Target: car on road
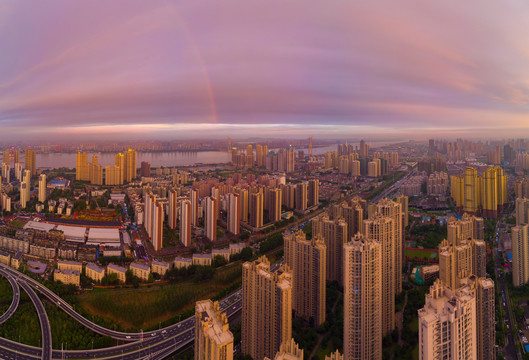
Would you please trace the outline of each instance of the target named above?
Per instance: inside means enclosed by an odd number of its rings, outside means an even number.
[[[132,337],[130,336],[126,336],[126,339],[130,339]]]
[[[156,333],[152,333],[151,336],[152,337],[156,336]]]

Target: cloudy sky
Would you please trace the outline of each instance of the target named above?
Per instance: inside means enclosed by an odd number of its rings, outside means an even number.
[[[458,1],[270,0],[138,1],[130,0],[52,1],[0,0],[0,141],[16,139],[102,138],[197,138],[203,136],[347,137],[366,136],[373,138],[421,138],[425,136],[529,136],[529,3],[525,0],[486,1],[478,0]]]

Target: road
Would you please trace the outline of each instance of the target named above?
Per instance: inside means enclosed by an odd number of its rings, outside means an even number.
[[[41,328],[42,343],[41,360],[52,360],[52,343],[51,330],[48,318],[43,304],[39,297],[29,285],[22,281],[18,283],[22,288],[29,296],[37,312]]]
[[[31,297],[40,316],[39,309],[42,305],[42,314],[46,315],[41,301],[31,288],[31,286],[38,290],[59,307],[85,326],[91,329],[95,326],[99,333],[103,333],[131,341],[126,344],[108,348],[81,351],[73,350],[66,351],[54,350],[48,359],[78,358],[101,358],[110,359],[114,357],[125,360],[139,359],[143,356],[152,356],[156,358],[165,354],[168,346],[173,352],[186,346],[194,341],[195,318],[191,317],[171,326],[154,331],[135,333],[123,333],[104,328],[91,322],[80,315],[59,297],[41,284],[17,271],[0,264],[0,270],[13,278],[24,290],[32,293]],[[40,359],[43,354],[41,348],[20,344],[0,337],[0,356],[7,359],[16,358]],[[242,290],[240,289],[219,302],[220,308],[227,314],[228,318],[235,316],[241,311]],[[43,334],[49,334],[50,352],[51,350],[51,333],[44,323]],[[43,338],[43,343],[47,344],[47,340]],[[159,351],[158,355],[154,354]]]
[[[503,265],[500,260],[498,248],[498,226],[496,232],[496,241],[494,253],[494,257],[496,276],[496,283],[500,290],[502,294],[502,303],[497,306],[503,306],[506,316],[505,323],[509,326],[508,333],[508,344],[504,347],[505,355],[505,360],[515,360],[519,359],[517,351],[515,345],[515,337],[513,333],[513,324],[511,320],[513,317],[511,313],[509,305],[508,290],[504,282],[504,277],[498,275],[502,272]]]
[[[0,275],[4,276],[9,282],[12,288],[13,296],[12,302],[11,302],[10,306],[5,313],[0,316],[0,324],[1,324],[8,320],[15,312],[17,310],[20,298],[20,289],[15,279],[6,272],[0,269]]]

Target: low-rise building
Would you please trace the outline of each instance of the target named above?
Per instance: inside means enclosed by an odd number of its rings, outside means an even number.
[[[117,274],[118,280],[123,283],[127,282],[126,281],[126,273],[127,269],[118,265],[116,265],[111,263],[107,265],[107,275],[113,274]]]
[[[73,260],[77,258],[77,245],[69,245],[63,244],[58,247],[58,257],[64,259]]]
[[[151,266],[151,270],[153,273],[157,273],[162,276],[165,275],[168,270],[170,270],[171,264],[166,262],[161,261],[153,260]]]
[[[10,265],[11,260],[11,256],[10,254],[6,252],[0,251],[0,263],[4,264],[8,266]]]
[[[62,271],[63,270],[69,270],[76,271],[80,273],[82,272],[82,263],[80,262],[71,261],[63,260],[59,260],[57,263],[58,269]]]
[[[175,269],[186,268],[192,265],[192,259],[190,258],[175,257],[173,264]]]
[[[213,249],[211,255],[213,260],[214,260],[216,256],[220,256],[224,257],[229,263],[230,255],[230,250],[228,249]]]
[[[55,258],[56,254],[56,250],[55,246],[51,245],[41,244],[32,244],[30,247],[30,255],[46,259],[51,259]]]
[[[19,252],[12,256],[11,261],[11,267],[16,268],[14,269],[19,269],[22,262],[23,253],[21,252]]]
[[[72,284],[78,286],[80,286],[80,273],[79,271],[71,270],[63,269],[65,270],[55,269],[54,274],[54,281],[59,281],[63,283],[64,284]]]
[[[96,245],[90,245],[82,244],[78,246],[78,250],[77,255],[79,261],[85,261],[92,262],[96,260],[97,256],[98,246]]]
[[[95,281],[99,281],[100,282],[105,275],[105,268],[97,266],[96,264],[92,263],[88,263],[85,267],[85,272],[87,277]]]
[[[13,252],[21,252],[27,254],[29,251],[30,245],[28,240],[22,239],[17,239],[12,237],[4,236],[0,236],[0,248],[1,248],[12,251]]]
[[[130,264],[129,268],[133,273],[133,275],[138,277],[139,278],[144,281],[148,280],[150,274],[150,270],[149,266],[139,263],[134,262]]]
[[[36,261],[32,261],[31,260],[27,261],[28,270],[33,273],[39,275],[41,275],[45,273],[47,266],[45,263],[41,263]]]
[[[229,251],[230,255],[233,255],[241,253],[244,248],[248,246],[246,243],[238,243],[234,244],[230,244],[229,247]]]
[[[210,254],[193,254],[192,259],[192,263],[193,265],[202,266],[211,266],[212,262],[212,255]]]

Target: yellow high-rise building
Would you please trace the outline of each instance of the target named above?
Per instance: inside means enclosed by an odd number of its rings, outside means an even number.
[[[483,216],[488,217],[496,218],[503,209],[508,200],[507,187],[507,177],[503,172],[501,167],[496,166],[487,169],[483,172],[483,176],[478,176],[475,168],[465,168],[463,175],[451,175],[451,195],[460,211],[475,214],[481,211],[483,212]]]
[[[304,232],[300,229],[297,233],[284,234],[284,257],[292,272],[292,282],[293,286],[292,295],[292,306],[298,316],[308,319],[312,318],[316,327],[325,322],[326,308],[326,246],[323,240],[320,236],[314,236],[311,240],[307,240]]]
[[[382,257],[381,266],[381,280],[382,284],[381,299],[382,322],[381,326],[382,336],[389,334],[395,329],[395,309],[396,277],[397,273],[396,268],[396,236],[394,236],[394,228],[393,219],[377,213],[374,217],[364,221],[364,236],[367,240],[379,243]]]
[[[129,149],[124,155],[125,169],[123,182],[130,182],[134,179],[136,178],[137,168],[137,154],[135,150]]]
[[[343,342],[344,358],[350,360],[382,360],[382,281],[381,275],[382,271],[382,256],[380,243],[366,239],[360,233],[344,246],[344,337]]]
[[[78,152],[76,158],[76,180],[81,181],[88,181],[90,180],[89,175],[88,158],[87,153],[83,152]]]
[[[126,168],[125,156],[123,154],[119,153],[115,155],[115,167],[118,168],[118,181],[121,185],[122,184],[124,183]]]
[[[26,170],[30,170],[31,174],[31,176],[36,176],[36,150],[31,149],[27,148],[25,152],[25,168]]]
[[[5,164],[10,164],[10,151],[8,150],[3,150],[3,154],[2,163]]]
[[[242,354],[249,355],[254,359],[272,358],[279,350],[282,343],[286,343],[292,339],[292,275],[287,265],[281,266],[274,271],[265,255],[252,262],[243,263],[242,290],[242,323],[241,327],[242,343]]]
[[[89,175],[89,179],[92,184],[99,185],[103,185],[103,169],[101,165],[99,165],[97,156],[93,155],[92,159],[92,163],[88,164]]]
[[[233,360],[233,335],[229,329],[228,319],[225,313],[220,311],[219,303],[208,300],[203,301],[197,301],[195,309],[195,333],[194,356],[194,360]]]

